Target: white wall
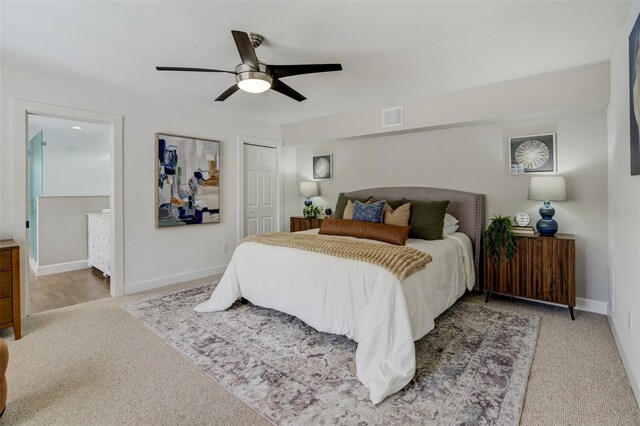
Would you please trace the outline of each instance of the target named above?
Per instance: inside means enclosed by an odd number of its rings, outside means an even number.
[[[606,110],[609,99],[609,63],[603,62],[569,69],[511,80],[419,98],[403,100],[393,104],[376,106],[317,118],[283,126],[283,138],[288,145],[388,133],[445,126],[449,127],[491,121],[577,112]],[[381,123],[382,108],[404,106],[404,125],[396,128],[382,128]]]
[[[551,132],[557,133],[558,174],[566,175],[570,201],[553,203],[561,232],[576,234],[576,281],[578,298],[607,302],[607,278],[606,247],[607,242],[606,195],[606,117],[604,111],[587,113],[453,128],[393,135],[319,143],[297,147],[296,163],[298,172],[296,180],[312,180],[312,155],[334,153],[334,180],[319,182],[321,196],[313,200],[318,204],[334,206],[339,192],[386,186],[420,186],[441,187],[486,194],[486,217],[490,219],[494,214],[512,215],[519,211],[526,211],[535,222],[539,217],[540,202],[527,200],[529,177],[521,175],[511,176],[508,171],[508,137]],[[303,204],[294,189],[294,193],[288,193],[286,211],[290,215],[299,214]]]
[[[608,144],[609,162],[608,166],[609,248],[609,261],[613,274],[611,323],[626,368],[637,399],[640,403],[640,208],[640,176],[630,176],[630,134],[628,48],[628,37],[640,11],[640,2],[634,1],[625,24],[621,31],[611,62],[611,98],[608,110]]]
[[[1,110],[0,171],[2,178],[0,185],[0,234],[2,238],[11,238],[14,231],[23,232],[12,228],[12,193],[23,189],[14,187],[11,182],[13,149],[24,149],[19,142],[14,146],[12,126],[12,100],[18,98],[45,103],[124,115],[124,249],[126,262],[124,272],[125,289],[126,293],[221,271],[230,259],[231,252],[223,253],[222,248],[225,243],[233,248],[237,239],[237,199],[239,191],[237,185],[237,137],[239,133],[275,139],[282,138],[278,126],[213,113],[206,109],[176,104],[170,99],[153,99],[140,96],[133,91],[106,85],[102,82],[86,80],[28,62],[10,62],[3,59],[1,71],[0,106]],[[155,164],[155,135],[157,131],[221,140],[221,224],[156,229],[154,224]]]
[[[50,196],[84,196],[109,195],[109,168],[110,164],[109,151],[109,141],[107,136],[92,135],[54,129],[44,129],[43,137],[46,144],[43,148],[43,195]]]
[[[87,218],[86,213],[100,212],[104,209],[109,208],[109,196],[51,197],[43,196],[37,197],[38,255],[38,267],[50,266],[77,261],[86,261],[88,256],[87,239]]]

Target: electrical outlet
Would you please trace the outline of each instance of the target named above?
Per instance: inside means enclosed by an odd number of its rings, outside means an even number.
[[[229,248],[228,249],[228,244],[226,243],[224,244],[223,245],[223,252],[226,253],[228,252]]]
[[[629,332],[632,332],[632,314],[630,313],[628,313],[628,326]]]

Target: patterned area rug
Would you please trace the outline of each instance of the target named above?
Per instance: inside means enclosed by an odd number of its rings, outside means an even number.
[[[472,303],[458,302],[436,320],[436,328],[416,343],[417,370],[414,378],[407,387],[375,406],[369,401],[367,389],[356,379],[354,358],[356,343],[342,336],[318,332],[294,317],[276,311],[238,302],[227,311],[214,313],[197,313],[192,310],[195,305],[208,299],[215,284],[148,299],[122,307],[232,393],[274,424],[485,424],[514,425],[518,424],[539,328],[539,319],[495,309]]]

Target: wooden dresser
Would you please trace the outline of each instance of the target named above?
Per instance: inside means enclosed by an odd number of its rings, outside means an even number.
[[[485,289],[487,293],[486,298],[487,302],[491,292],[566,305],[569,309],[571,318],[575,319],[573,310],[576,301],[575,280],[575,240],[573,235],[567,234],[557,234],[553,237],[543,237],[538,235],[526,236],[518,236],[516,243],[517,250],[511,261],[505,262],[502,258],[499,265],[495,269],[491,257],[485,255]]]
[[[88,264],[102,271],[105,277],[110,276],[110,258],[111,216],[99,213],[87,213],[88,219]]]
[[[323,220],[322,218],[306,218],[306,219],[302,216],[295,216],[290,218],[290,232],[295,232],[307,230],[311,229],[320,228]]]
[[[15,339],[17,340],[21,338],[20,290],[20,259],[19,246],[14,240],[0,240],[0,329],[13,327]]]

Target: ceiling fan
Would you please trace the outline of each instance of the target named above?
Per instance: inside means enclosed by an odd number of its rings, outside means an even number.
[[[239,89],[251,93],[261,93],[270,89],[274,90],[299,102],[304,101],[305,97],[280,80],[282,78],[296,75],[343,70],[341,64],[311,64],[289,65],[269,65],[258,60],[254,49],[261,45],[264,39],[262,35],[255,33],[249,33],[233,30],[232,34],[242,61],[233,71],[202,68],[174,67],[156,66],[157,71],[180,71],[226,73],[234,74],[236,83],[221,94],[215,101],[224,101]]]

